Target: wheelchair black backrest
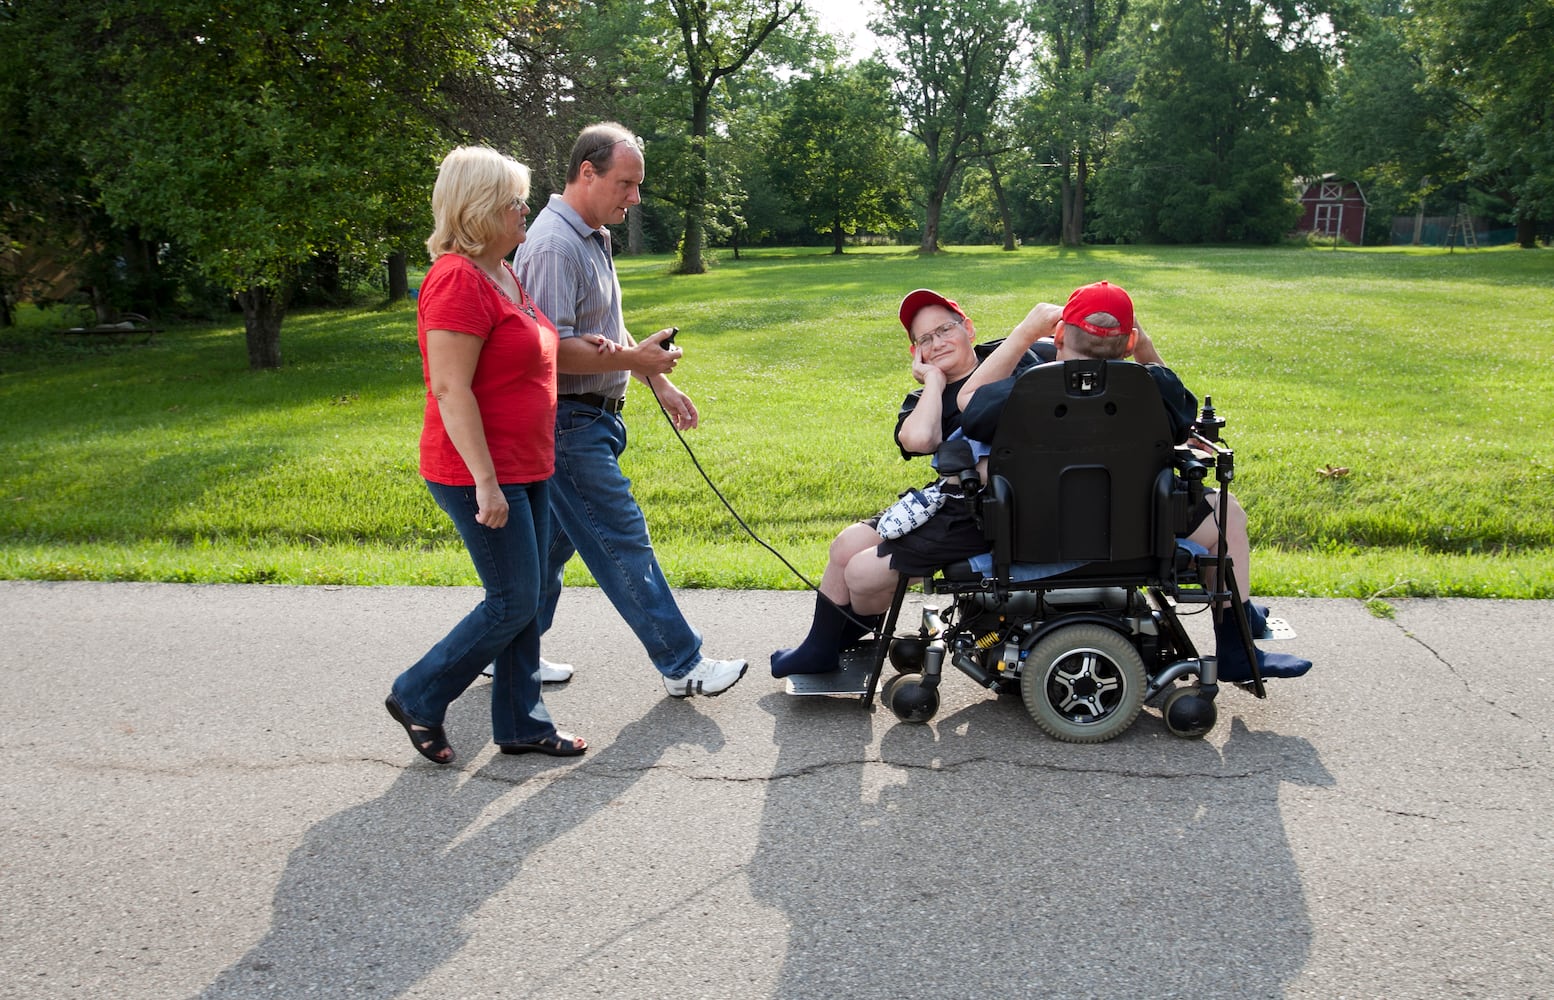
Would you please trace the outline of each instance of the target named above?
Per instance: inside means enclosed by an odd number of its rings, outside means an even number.
[[[1158,388],[1144,367],[1129,361],[1072,360],[1041,365],[1018,377],[1000,417],[989,460],[989,490],[1005,508],[984,520],[997,562],[1009,561],[1048,564],[1082,560],[1155,567],[1171,557],[1175,545],[1169,514],[1174,448],[1169,419]]]

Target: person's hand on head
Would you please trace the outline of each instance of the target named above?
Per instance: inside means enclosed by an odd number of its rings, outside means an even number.
[[[1165,364],[1152,340],[1139,324],[1135,321],[1133,328],[1136,337],[1132,354],[1133,360],[1143,364]]]
[[[918,352],[914,351],[913,356],[912,374],[915,380],[919,383],[929,387],[931,379],[937,388],[942,388],[946,378],[945,373],[935,363],[924,360]]]
[[[1062,321],[1063,307],[1050,303],[1039,301],[1015,327],[1011,335],[1027,346],[1044,337],[1053,337]]]

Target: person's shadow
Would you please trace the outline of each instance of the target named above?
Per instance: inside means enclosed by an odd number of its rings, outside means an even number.
[[[495,756],[475,774],[411,763],[379,798],[339,812],[313,826],[290,856],[275,893],[270,932],[200,994],[201,998],[326,996],[384,998],[399,996],[459,953],[469,936],[467,919],[518,875],[527,856],[578,826],[625,792],[676,744],[696,744],[715,751],[723,745],[722,731],[710,718],[667,699],[580,762],[563,764],[573,770],[481,826],[473,827],[491,805],[538,773],[548,759]],[[471,708],[469,726],[479,725]]]
[[[852,706],[852,724],[801,707],[773,704],[781,774],[801,776],[773,784],[750,877],[755,897],[785,911],[789,943],[774,997],[860,997],[1012,995],[1079,997],[1279,997],[1306,962],[1313,932],[1277,798],[1283,782],[1325,786],[1333,782],[1306,739],[1252,731],[1235,718],[1222,751],[1205,741],[1174,738],[1151,713],[1111,744],[1086,748],[1054,742],[1037,731],[1016,698],[974,704],[927,727],[896,723],[887,711],[876,712],[874,725],[886,725],[877,762],[816,767],[817,752],[836,762],[868,745],[869,718]],[[820,749],[816,728],[838,744]]]

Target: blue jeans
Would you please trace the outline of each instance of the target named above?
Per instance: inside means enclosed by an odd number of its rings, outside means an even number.
[[[485,590],[485,599],[416,663],[395,679],[392,692],[407,715],[418,725],[441,726],[448,706],[472,684],[488,663],[495,663],[491,700],[492,736],[497,743],[532,742],[555,734],[555,725],[542,701],[539,672],[540,632],[538,617],[542,584],[540,547],[551,532],[547,482],[501,486],[509,504],[508,522],[498,530],[478,524],[475,488],[427,482],[434,500],[450,516],[464,541]]]
[[[641,642],[655,667],[668,678],[682,678],[701,658],[702,635],[687,623],[657,562],[644,517],[618,464],[627,443],[626,427],[619,417],[588,405],[563,399],[558,401],[556,424],[556,468],[549,495],[554,522],[549,545],[546,587],[540,613],[541,632],[550,629],[561,593],[563,566],[574,552],[580,555],[596,582]]]

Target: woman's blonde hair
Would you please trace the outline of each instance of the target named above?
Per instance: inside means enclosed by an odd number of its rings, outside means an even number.
[[[528,197],[530,177],[528,168],[511,157],[486,147],[460,147],[451,151],[442,161],[432,195],[434,230],[426,242],[432,260],[451,252],[467,256],[479,256],[492,240],[500,238],[504,231],[503,214],[510,209],[515,199],[521,201]]]

